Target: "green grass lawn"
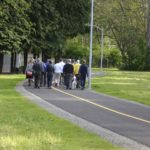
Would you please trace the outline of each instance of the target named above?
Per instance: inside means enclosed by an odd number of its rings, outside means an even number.
[[[49,113],[32,103],[28,101],[22,96],[18,93],[15,90],[16,83],[24,79],[24,75],[0,75],[0,150],[119,150],[119,148],[110,144],[96,135],[90,133],[72,124]],[[104,84],[104,80],[101,78],[93,80],[98,80],[99,82]]]
[[[141,103],[148,105],[150,105],[150,72],[142,72],[124,71],[119,71],[116,69],[112,69],[108,70],[104,70],[104,71],[106,74],[106,76],[100,77],[93,77],[92,80],[92,89],[97,91],[103,93],[114,96],[118,97],[123,98]],[[100,71],[100,69],[92,69],[95,71]]]

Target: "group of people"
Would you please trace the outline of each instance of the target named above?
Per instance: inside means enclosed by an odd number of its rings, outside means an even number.
[[[39,88],[43,86],[47,86],[50,90],[52,86],[52,85],[59,88],[60,84],[65,86],[67,90],[68,89],[73,89],[78,88],[83,90],[85,88],[86,78],[88,75],[88,67],[85,60],[82,60],[82,62],[80,65],[80,60],[76,60],[76,61],[70,59],[66,59],[65,61],[61,59],[57,62],[54,65],[51,60],[49,60],[46,62],[45,63],[43,62],[38,58],[39,59],[33,60],[34,59],[29,60],[28,64],[27,64],[25,72],[26,72],[26,78],[28,78],[28,86],[31,86],[31,83],[34,82],[34,88]]]

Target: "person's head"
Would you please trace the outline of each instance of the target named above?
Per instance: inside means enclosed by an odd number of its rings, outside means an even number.
[[[66,63],[67,63],[67,59],[63,59],[63,62]]]
[[[28,62],[28,63],[32,63],[33,62],[31,58]]]
[[[52,64],[52,61],[51,60],[47,61],[50,63],[48,64]]]
[[[49,61],[49,59],[47,59],[43,62],[48,63]]]
[[[36,62],[35,61],[34,57],[33,59],[32,57],[32,63]]]
[[[64,59],[60,58],[59,62],[62,62],[63,60]]]
[[[37,62],[40,62],[41,61],[40,58],[37,58]]]
[[[69,64],[71,64],[71,59],[68,59],[67,62]]]
[[[77,60],[76,63],[80,64],[80,60]]]
[[[75,63],[75,59],[72,59],[71,62],[73,65]]]

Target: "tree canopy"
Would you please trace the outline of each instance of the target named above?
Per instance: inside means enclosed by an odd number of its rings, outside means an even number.
[[[148,11],[149,9],[147,0],[132,0],[134,1],[126,0],[96,0],[95,3],[96,4],[95,11],[95,23],[105,28],[105,34],[109,37],[113,39],[115,39],[117,45],[121,53],[122,57],[122,67],[127,69],[134,70],[143,70],[147,67],[147,63],[146,59],[148,50],[147,40],[148,32],[147,34],[148,28]]]
[[[73,37],[80,33],[84,33],[85,24],[88,22],[89,16],[89,11],[90,5],[89,1],[85,0],[55,0],[15,0],[17,1],[11,0],[0,0],[0,19],[2,20],[0,23],[0,51],[19,51],[24,49],[22,48],[31,48],[36,51],[45,50],[55,49],[59,49],[60,45],[65,42],[68,37]]]
[[[0,2],[0,41],[0,51],[5,51],[3,52],[10,51],[17,51],[21,50],[22,42],[24,41],[28,42],[32,24],[30,21],[26,12],[29,10],[30,6],[25,0],[15,0],[17,1],[9,0],[3,0],[1,1]]]
[[[86,24],[88,24],[90,20],[90,8],[91,0],[14,0],[0,0],[0,52],[16,52],[32,50],[32,52],[37,53],[41,51],[44,53],[53,53],[53,55],[60,57],[66,53],[68,56],[79,53],[82,57],[84,51],[88,49],[87,45],[90,44],[86,42],[86,47],[81,47],[84,45],[73,43],[71,40],[82,36],[87,42],[87,29]],[[104,55],[104,61],[110,59],[117,64],[120,64],[120,68],[131,70],[150,70],[150,0],[94,0],[94,24],[104,29],[105,38],[104,47],[105,50]],[[94,34],[94,39],[93,53],[94,61],[99,61],[99,49],[100,47],[96,41],[97,34]],[[68,52],[70,48],[73,52]],[[110,46],[106,45],[111,42]]]

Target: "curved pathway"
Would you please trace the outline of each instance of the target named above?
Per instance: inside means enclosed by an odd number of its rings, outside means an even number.
[[[46,89],[48,88],[35,89],[32,87],[28,87],[26,83],[17,86],[17,90],[34,102],[50,112],[51,112],[59,116],[67,119],[82,127],[103,137],[115,144],[119,145],[132,150],[150,150],[150,107],[139,104],[134,102],[130,102],[126,100],[116,98],[102,94],[97,93],[93,91],[85,90],[84,91],[78,90],[64,90],[63,86],[60,88]]]

